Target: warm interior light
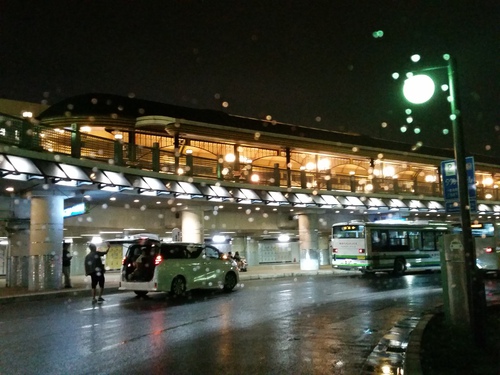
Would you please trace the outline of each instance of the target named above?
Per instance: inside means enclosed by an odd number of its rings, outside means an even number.
[[[395,170],[393,166],[387,166],[383,168],[383,173],[385,177],[391,177],[395,174]]]
[[[328,159],[320,159],[318,162],[318,169],[322,171],[331,169],[330,168],[330,160]]]
[[[225,156],[225,161],[230,163],[234,162],[236,158],[234,154],[230,153]]]
[[[251,181],[257,183],[255,182],[259,182],[260,178],[259,175],[255,174],[254,173],[251,177]]]
[[[316,168],[316,164],[312,162],[308,162],[305,167],[306,170],[315,170]]]
[[[484,177],[482,184],[485,186],[489,186],[493,185],[493,181],[494,182],[492,178],[490,177],[486,177],[485,179]]]

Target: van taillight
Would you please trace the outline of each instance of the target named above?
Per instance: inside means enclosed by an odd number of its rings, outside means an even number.
[[[365,249],[358,249],[358,253],[362,254],[363,253],[365,252]]]
[[[122,261],[122,265],[125,265],[125,262],[127,258],[125,257],[123,257]]]
[[[161,255],[157,255],[154,262],[155,266],[159,265],[163,260],[162,256]]]
[[[338,249],[337,248],[333,248],[332,251],[332,253],[338,253]]]
[[[493,252],[493,248],[491,247],[487,247],[484,249],[486,253],[491,253]]]

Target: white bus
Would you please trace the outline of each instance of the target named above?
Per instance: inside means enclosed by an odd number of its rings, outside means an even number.
[[[358,270],[364,273],[383,272],[391,272],[397,275],[402,275],[407,270],[440,270],[440,252],[444,246],[443,235],[451,233],[450,226],[446,222],[400,221],[390,220],[375,222],[358,222],[340,223],[332,225],[332,267],[340,269]]]
[[[491,273],[500,276],[500,223],[486,222],[481,222],[476,220],[471,223],[472,236],[474,237],[474,241],[476,253],[476,262],[478,269],[479,269],[486,273]],[[460,232],[460,225],[454,225],[454,232]]]

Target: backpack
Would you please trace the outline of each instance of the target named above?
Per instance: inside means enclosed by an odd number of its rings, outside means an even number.
[[[95,272],[96,270],[97,262],[97,258],[99,257],[96,253],[90,252],[92,253],[87,254],[85,258],[85,275],[87,276]]]

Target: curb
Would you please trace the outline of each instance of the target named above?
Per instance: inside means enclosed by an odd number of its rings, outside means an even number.
[[[35,292],[28,294],[23,294],[1,297],[0,298],[0,305],[22,302],[40,301],[52,299],[66,298],[81,297],[91,297],[91,288],[85,289],[77,288],[79,289],[67,290],[59,290],[40,292]],[[119,290],[117,286],[115,287],[104,288],[105,293],[119,293],[124,292]]]
[[[410,334],[404,362],[404,374],[422,375],[421,360],[420,361],[421,343],[424,331],[428,323],[432,318],[435,314],[435,312],[428,312],[423,315],[417,324],[415,328]]]

